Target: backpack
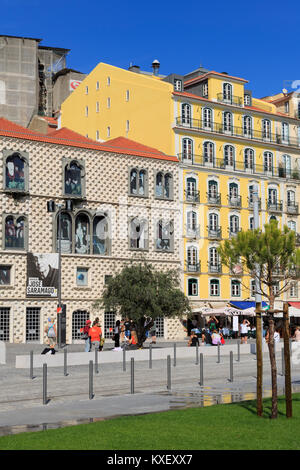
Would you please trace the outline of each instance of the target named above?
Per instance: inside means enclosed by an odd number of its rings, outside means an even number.
[[[49,327],[47,335],[49,338],[53,338],[56,337],[55,331],[53,325],[49,326]]]

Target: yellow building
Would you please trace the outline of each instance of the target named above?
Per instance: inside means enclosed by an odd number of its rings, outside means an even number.
[[[147,74],[134,67],[127,71],[100,63],[69,98],[62,105],[61,124],[89,137],[106,140],[122,135],[147,145],[158,148],[168,154],[178,154],[180,161],[180,180],[179,197],[181,205],[183,225],[181,247],[182,273],[182,287],[190,299],[195,312],[208,303],[222,306],[230,301],[254,298],[250,279],[237,268],[234,273],[221,266],[216,249],[222,240],[234,236],[239,230],[251,228],[253,224],[253,189],[258,186],[260,202],[260,226],[276,218],[282,228],[285,223],[293,230],[300,232],[298,212],[300,173],[299,118],[279,111],[275,103],[268,99],[255,99],[246,87],[247,80],[200,68],[184,76],[173,74],[162,77],[154,66],[154,74]],[[298,298],[298,289],[296,284],[283,298],[294,300]],[[280,287],[280,277],[275,289]]]

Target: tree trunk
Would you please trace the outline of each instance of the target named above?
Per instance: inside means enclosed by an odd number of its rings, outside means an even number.
[[[272,400],[271,419],[276,419],[278,414],[277,390],[277,371],[275,351],[274,340],[274,315],[272,312],[269,316],[269,340],[268,344],[270,361],[271,369],[272,395]],[[270,310],[274,310],[274,297],[273,293],[270,293]]]
[[[284,348],[285,370],[285,388],[286,410],[286,417],[288,418],[292,417],[292,395],[291,376],[290,353],[289,330],[289,319],[288,304],[286,301],[283,308],[284,330]]]
[[[257,415],[262,417],[263,411],[262,391],[263,385],[263,365],[262,342],[262,324],[261,307],[261,303],[256,303],[256,348],[257,370]]]

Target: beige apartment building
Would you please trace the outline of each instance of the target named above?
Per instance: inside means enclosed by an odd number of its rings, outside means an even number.
[[[69,344],[80,339],[79,330],[88,318],[92,320],[98,315],[106,338],[110,337],[116,318],[114,313],[93,309],[93,303],[100,297],[108,277],[121,270],[122,266],[131,261],[145,259],[158,269],[180,269],[180,216],[178,208],[179,166],[177,158],[124,138],[119,138],[103,143],[96,142],[63,128],[48,135],[43,135],[21,127],[4,119],[0,119],[0,160],[2,167],[0,186],[0,208],[2,220],[0,227],[0,340],[19,343],[31,342],[44,343],[44,329],[48,317],[56,318],[58,299],[57,294],[58,250],[61,245],[61,298],[67,312],[66,341]],[[179,319],[166,320],[160,319],[158,323],[158,335],[168,339],[183,338],[185,333]],[[54,201],[53,212],[46,210],[50,201]],[[41,265],[46,257],[46,268]]]

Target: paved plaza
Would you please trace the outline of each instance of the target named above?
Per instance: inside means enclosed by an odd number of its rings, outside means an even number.
[[[187,348],[187,342],[176,343],[176,362],[174,356],[174,342],[160,342],[153,346],[153,361],[149,361],[149,343],[143,350],[134,351],[134,383],[131,374],[131,358],[127,356],[124,371],[123,353],[112,351],[113,343],[106,343],[104,352],[98,354],[98,371],[93,362],[93,399],[90,394],[90,385],[89,364],[47,367],[47,404],[43,404],[43,367],[34,367],[32,379],[28,367],[16,368],[16,356],[30,356],[30,351],[34,351],[34,356],[39,356],[44,346],[37,344],[7,344],[6,353],[6,364],[0,365],[0,435],[27,430],[37,430],[124,415],[139,414],[196,406],[207,406],[214,403],[227,403],[255,398],[256,390],[256,356],[250,353],[250,345],[241,345],[239,358],[237,342],[229,339],[226,345],[220,348],[220,363],[216,347],[199,346],[199,353],[203,353],[203,385],[200,387],[200,364],[196,357],[196,348]],[[284,393],[284,377],[282,373],[282,342],[277,346],[278,394]],[[264,395],[270,397],[270,369],[268,353],[264,352]],[[300,365],[292,363],[293,392],[300,391]],[[74,353],[82,352],[85,348],[80,344],[67,346],[68,358]],[[169,352],[171,363],[171,375],[168,376],[166,353]],[[230,370],[230,351],[233,351],[233,382]],[[63,348],[56,355],[47,357],[47,362],[63,354]],[[106,356],[106,361],[100,362]]]

